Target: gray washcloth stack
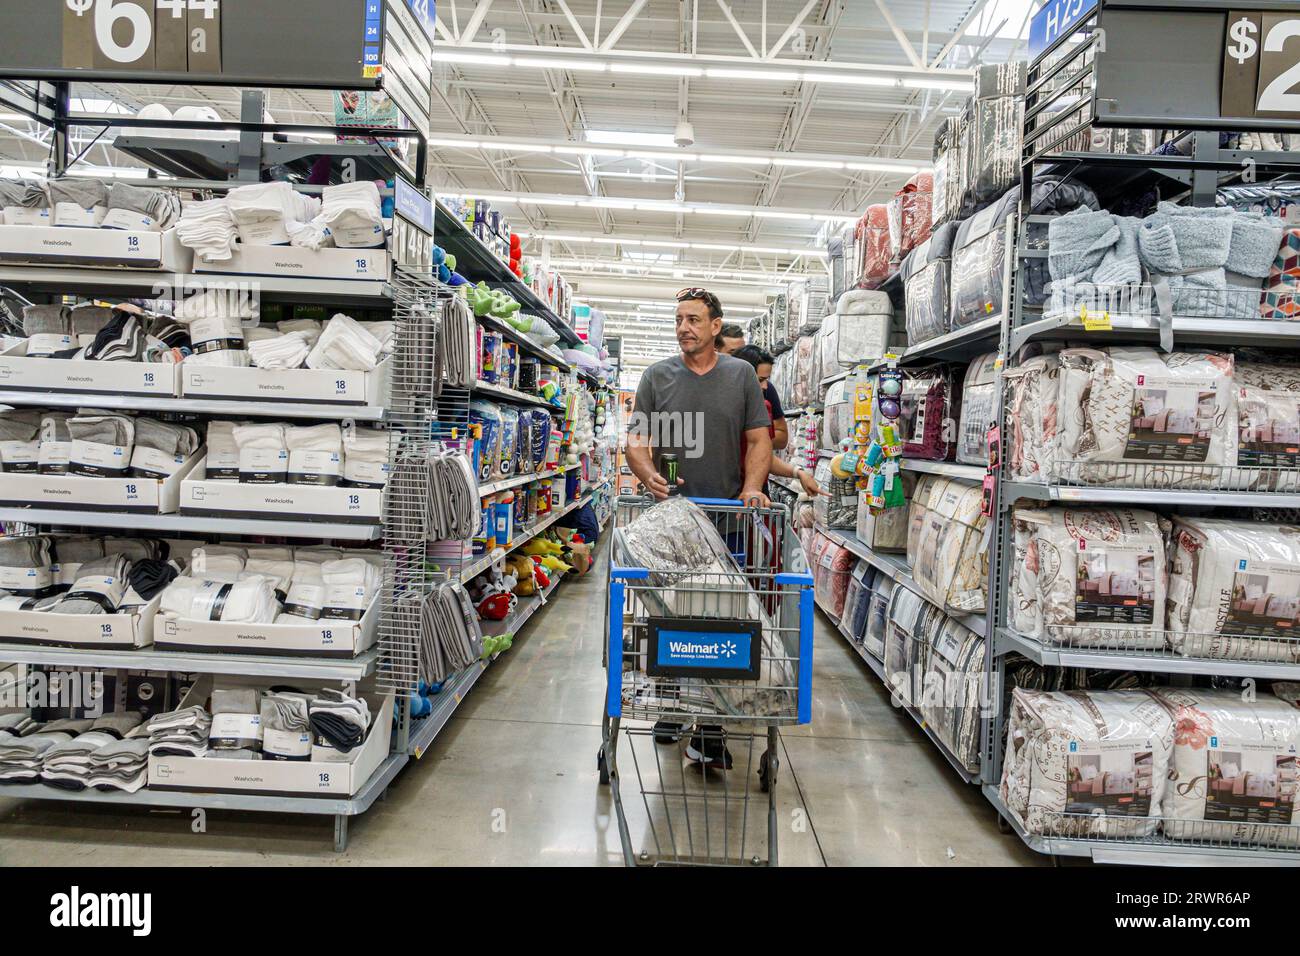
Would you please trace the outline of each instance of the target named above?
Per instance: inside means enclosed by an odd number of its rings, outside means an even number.
[[[311,755],[309,710],[311,699],[310,695],[288,691],[274,692],[267,691],[261,698],[260,709],[264,738],[262,750],[268,759],[309,760]],[[295,738],[285,746],[264,735],[272,731]],[[305,746],[295,746],[302,739],[305,734]]]
[[[98,559],[82,565],[67,595],[48,608],[48,613],[93,615],[117,613],[129,586],[129,561],[119,554]]]
[[[211,699],[213,724],[209,732],[209,748],[214,751],[243,750],[260,750],[262,746],[262,729],[259,724],[255,731],[251,727],[236,733],[222,726],[222,715],[250,715],[260,717],[261,709],[257,690],[253,688],[214,689]]]
[[[90,728],[92,732],[100,732],[107,733],[119,739],[124,739],[142,723],[143,717],[137,712],[124,712],[120,713],[106,714],[96,719]]]
[[[51,205],[56,206],[60,203],[73,203],[86,211],[98,206],[107,206],[107,189],[103,181],[90,179],[55,179],[48,182]]]
[[[211,715],[202,707],[198,705],[154,716],[147,726],[149,735],[149,751],[151,755],[201,757],[205,756],[208,750],[208,738],[212,720]]]
[[[25,335],[30,336],[40,334],[69,334],[72,328],[71,310],[67,306],[48,304],[36,304],[23,307],[23,330]]]
[[[102,542],[103,556],[121,555],[131,562],[160,559],[166,555],[168,549],[165,544],[157,539],[147,538],[104,538]]]
[[[309,704],[309,718],[313,732],[329,745],[343,753],[347,753],[362,743],[370,722],[370,712],[365,700],[352,698],[333,688],[325,688]]]
[[[71,311],[71,328],[73,333],[79,336],[84,335],[95,336],[114,319],[113,308],[85,303],[73,307]]]
[[[122,209],[141,213],[153,219],[161,229],[168,229],[180,216],[181,202],[170,190],[136,186],[120,182],[114,182],[109,185],[107,195],[107,203],[109,210]]]
[[[41,535],[17,536],[0,538],[0,567],[28,569],[49,568],[52,562],[51,538]]]
[[[52,747],[43,754],[41,778],[44,783],[64,789],[79,791],[85,789],[89,776],[89,759],[91,754],[101,748],[119,742],[111,735],[106,733],[86,732],[70,740]]]
[[[27,409],[15,409],[0,414],[0,441],[30,441],[36,438],[44,413],[37,410]]]
[[[171,424],[144,417],[138,417],[135,421],[135,446],[150,448],[168,455],[188,456],[196,450],[199,444],[198,436],[193,428]]]
[[[117,471],[121,475],[129,467],[135,439],[135,427],[133,418],[117,415],[103,415],[83,416],[79,415],[66,421],[71,440],[107,446],[116,446],[125,449],[121,459],[113,458],[114,465],[98,465],[76,460],[69,460],[69,473],[97,478],[106,472]]]
[[[33,732],[39,725],[29,714],[0,714],[0,732],[10,734],[16,738]]]
[[[20,207],[36,209],[49,208],[50,198],[42,182],[33,180],[2,179],[0,183],[0,207]]]
[[[45,442],[66,443],[71,441],[71,435],[67,425],[68,420],[75,416],[71,413],[56,411],[43,412],[40,427],[40,441]]]
[[[120,791],[133,793],[145,786],[147,779],[147,764],[151,738],[140,736],[133,738],[120,740],[102,747],[90,753],[86,762],[86,785],[102,791]]]
[[[71,734],[57,732],[41,732],[22,737],[9,738],[0,740],[0,784],[20,784],[33,783],[39,780],[44,756],[48,751],[73,739]]]

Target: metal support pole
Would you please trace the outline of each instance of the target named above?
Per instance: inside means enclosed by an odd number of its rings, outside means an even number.
[[[1192,205],[1199,207],[1211,207],[1215,206],[1219,172],[1217,169],[1198,166],[1192,171]],[[1193,135],[1193,156],[1196,161],[1209,163],[1218,159],[1219,145],[1219,133],[1214,131],[1196,131]]]
[[[239,162],[236,179],[241,182],[260,182],[261,176],[263,133],[246,130],[241,130],[239,140]],[[262,124],[265,113],[264,93],[260,90],[243,90],[241,96],[241,122]]]
[[[55,83],[55,113],[51,146],[51,155],[47,163],[47,175],[52,178],[64,175],[68,167],[69,157],[68,117],[70,112],[70,84],[65,82]]]

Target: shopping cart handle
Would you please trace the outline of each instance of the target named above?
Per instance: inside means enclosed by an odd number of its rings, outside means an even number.
[[[806,572],[780,572],[775,577],[775,583],[779,585],[795,585],[809,587],[814,586],[814,580],[811,574]]]
[[[727,506],[744,507],[743,502],[735,499],[709,498],[689,497],[686,499],[698,505],[707,506]]]

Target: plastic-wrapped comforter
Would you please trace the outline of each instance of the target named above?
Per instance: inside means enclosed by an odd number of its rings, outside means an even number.
[[[1294,704],[1297,684],[1275,684],[1274,695],[1261,693],[1254,700],[1244,700],[1241,691],[1218,691],[1184,688],[1162,688],[1152,692],[1171,712],[1175,731],[1170,781],[1163,796],[1164,833],[1170,839],[1258,844],[1281,847],[1300,846],[1300,818],[1296,817],[1297,776],[1297,749],[1300,745],[1300,711]]]
[[[1049,693],[1017,689],[1012,694],[1000,792],[1004,804],[1029,833],[1041,835],[1137,838],[1155,833],[1167,791],[1166,777],[1174,751],[1174,723],[1167,707],[1146,691],[1125,691]]]
[[[907,550],[913,580],[925,596],[947,612],[961,614],[982,613],[986,607],[988,558],[985,536],[987,519],[982,512],[982,489],[977,485],[960,480],[923,476],[917,483],[911,504]]]
[[[1177,516],[1175,522],[1170,561],[1168,617],[1169,641],[1174,650],[1188,656],[1217,659],[1300,662],[1300,640],[1295,636],[1300,627],[1300,526]]]
[[[995,415],[997,395],[997,365],[999,357],[997,353],[988,353],[975,358],[968,367],[963,380],[959,431],[956,446],[956,461],[967,464],[984,465],[988,461],[987,435]]]
[[[1166,592],[1165,547],[1169,522],[1150,511],[1132,509],[1054,508],[1050,509],[1017,509],[1013,516],[1015,559],[1010,570],[1009,618],[1017,632],[1043,641],[1074,646],[1096,646],[1114,650],[1162,649]]]
[[[980,715],[984,684],[985,643],[983,638],[952,618],[935,618],[925,656],[925,668],[919,705],[921,714],[939,738],[967,770],[973,773],[978,770],[980,761]]]
[[[1024,480],[1046,482],[1051,476],[1055,448],[1058,413],[1057,408],[1060,368],[1058,355],[1050,354],[1034,357],[1003,371],[1007,390],[1007,433],[1003,437],[1007,470],[1011,477]]]

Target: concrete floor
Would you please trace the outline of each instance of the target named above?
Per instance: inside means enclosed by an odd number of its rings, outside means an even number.
[[[210,811],[204,833],[192,833],[189,812],[0,800],[0,864],[91,865],[336,865],[391,864],[505,865],[621,865],[622,853],[608,788],[598,786],[595,758],[601,737],[604,566],[590,575],[562,583],[549,606],[534,616],[512,649],[488,669],[429,751],[402,771],[382,802],[352,822],[349,848],[342,854],[333,853],[331,818]],[[819,611],[816,628],[813,722],[784,731],[778,797],[779,852],[782,865],[1044,865],[1049,861],[1025,848],[1015,836],[999,834],[994,812],[974,787],[962,783],[909,717],[889,705],[888,694]],[[630,829],[637,847],[654,846],[626,748],[620,758]],[[765,802],[751,805],[747,840],[765,826]],[[652,744],[635,744],[642,769],[656,765]],[[746,755],[733,743],[738,765],[726,784],[734,796]],[[676,772],[670,751],[661,747],[657,758]]]

